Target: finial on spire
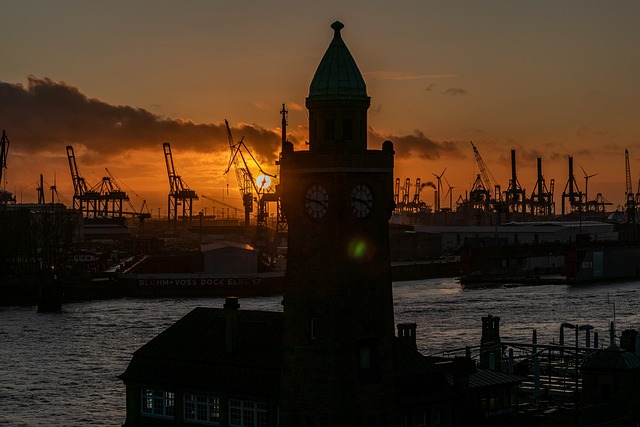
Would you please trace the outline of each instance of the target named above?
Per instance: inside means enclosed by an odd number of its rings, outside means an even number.
[[[339,35],[341,29],[344,28],[344,24],[343,24],[339,21],[335,21],[331,26],[332,30],[333,28],[335,32],[335,35]]]

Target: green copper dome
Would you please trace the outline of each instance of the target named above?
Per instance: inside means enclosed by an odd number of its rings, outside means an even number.
[[[340,30],[345,26],[340,22],[336,21],[330,26],[334,31],[334,36],[317,69],[310,86],[309,98],[314,99],[342,99],[367,98],[366,89],[366,85],[356,63],[341,37]]]

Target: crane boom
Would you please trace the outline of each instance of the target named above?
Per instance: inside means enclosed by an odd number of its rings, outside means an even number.
[[[4,129],[3,129],[2,133],[2,137],[0,141],[0,187],[2,187],[4,182],[3,180],[3,171],[7,166],[6,162],[8,153],[9,145],[9,140]]]
[[[176,173],[173,160],[170,143],[166,141],[163,145],[165,160],[170,187],[170,191],[168,195],[168,218],[169,222],[178,220],[178,206],[182,205],[182,212],[183,220],[191,219],[193,215],[193,201],[198,199],[196,192],[190,189],[180,176]]]
[[[470,142],[474,153],[474,155],[477,163],[481,174],[484,185],[487,190],[492,191],[496,186],[496,181],[483,160],[478,150],[471,140]]]
[[[216,203],[226,207],[229,208],[237,210],[239,209],[237,207],[230,204],[213,198],[208,196],[202,195],[202,197],[211,201],[214,203]]]
[[[633,193],[631,177],[630,169],[629,154],[628,149],[625,149],[625,161],[626,183],[626,193],[628,198],[629,194]]]

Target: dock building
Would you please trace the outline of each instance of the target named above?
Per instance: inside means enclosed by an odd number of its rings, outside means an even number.
[[[342,23],[333,23],[334,36],[314,75],[306,102],[309,113],[309,150],[296,151],[289,141],[282,144],[280,198],[288,223],[288,255],[282,312],[240,310],[238,298],[227,297],[224,308],[197,308],[135,352],[127,369],[120,377],[126,386],[127,416],[125,426],[210,424],[228,426],[384,426],[471,425],[484,414],[472,411],[469,396],[481,396],[483,388],[515,391],[506,399],[492,401],[492,415],[499,418],[516,416],[518,377],[477,369],[469,359],[432,362],[417,350],[415,324],[404,324],[394,325],[389,235],[389,220],[394,207],[393,185],[394,143],[385,140],[380,150],[367,149],[367,113],[370,103],[365,82],[341,35]],[[469,380],[476,372],[483,372],[482,381]]]

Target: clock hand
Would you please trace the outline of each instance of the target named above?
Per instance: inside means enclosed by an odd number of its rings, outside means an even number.
[[[353,196],[352,199],[353,200],[356,202],[361,203],[367,205],[371,204],[369,200],[360,198]]]

